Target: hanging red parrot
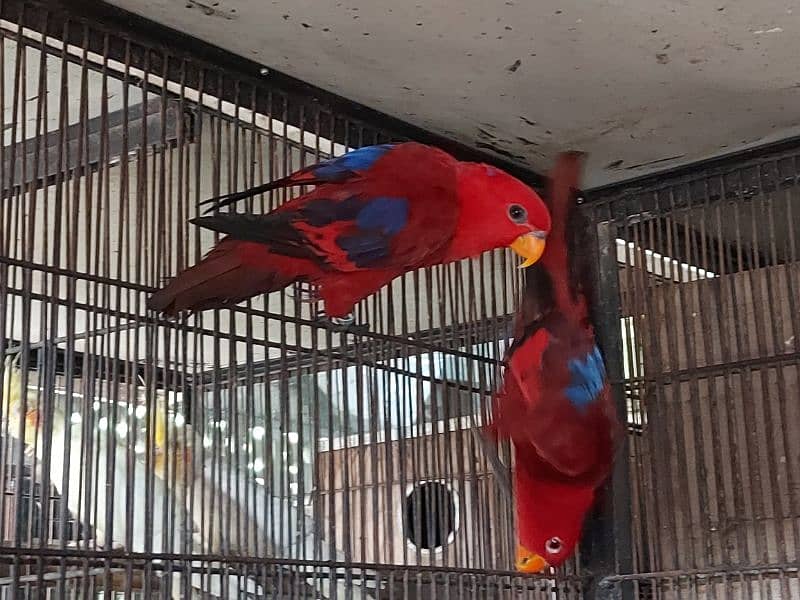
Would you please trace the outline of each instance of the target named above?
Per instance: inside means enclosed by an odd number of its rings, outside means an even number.
[[[301,170],[280,180],[209,201],[214,209],[265,191],[312,183],[318,187],[266,214],[220,213],[194,219],[194,224],[226,234],[201,262],[177,275],[167,286],[149,298],[148,307],[172,315],[184,310],[194,311],[231,306],[255,295],[276,291],[300,280],[316,285],[329,317],[346,317],[354,305],[407,271],[466,258],[507,245],[525,258],[525,266],[540,258],[551,223],[547,208],[535,191],[501,170],[484,164],[461,162],[439,149],[412,142],[364,147]]]
[[[612,399],[603,361],[589,318],[586,287],[573,281],[567,240],[581,165],[581,154],[569,153],[560,156],[550,179],[548,196],[553,222],[547,248],[538,264],[527,272],[526,291],[515,326],[514,341],[507,354],[503,384],[494,401],[492,430],[499,436],[511,439],[515,453],[513,484],[518,526],[517,569],[524,572],[539,572],[549,566],[558,566],[571,556],[579,539],[585,517],[593,503],[596,491],[610,473],[621,429]]]

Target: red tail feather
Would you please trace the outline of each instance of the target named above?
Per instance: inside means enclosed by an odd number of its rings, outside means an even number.
[[[583,311],[584,298],[579,301],[579,311],[575,311],[576,307],[569,290],[570,261],[567,234],[568,221],[576,203],[575,193],[578,187],[584,155],[579,152],[568,152],[560,155],[550,176],[547,195],[552,221],[552,227],[548,239],[548,244],[539,264],[546,269],[552,280],[555,307],[566,314]]]
[[[281,290],[305,274],[296,270],[303,261],[287,261],[285,257],[270,254],[266,246],[257,243],[240,241],[227,238],[219,243],[200,263],[176,276],[166,287],[152,295],[148,300],[148,308],[173,315],[185,310],[195,312],[207,309],[231,306],[255,295]]]

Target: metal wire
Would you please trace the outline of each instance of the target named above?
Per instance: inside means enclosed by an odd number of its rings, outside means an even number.
[[[0,151],[0,351],[4,356],[0,424],[0,597],[500,598],[666,597],[768,598],[797,596],[800,525],[798,361],[798,148],[789,148],[591,194],[584,206],[590,250],[603,264],[596,288],[604,349],[621,366],[614,382],[623,391],[630,435],[611,493],[614,510],[601,513],[607,544],[591,544],[553,577],[531,578],[510,574],[514,542],[513,510],[472,427],[484,422],[520,287],[519,272],[507,252],[409,274],[356,307],[356,333],[334,333],[303,287],[170,322],[145,311],[146,296],[207,251],[215,235],[188,225],[202,200],[280,177],[322,157],[404,136],[266,80],[238,75],[166,45],[151,44],[34,0],[7,0],[0,5],[0,99],[4,131]],[[267,211],[290,198],[284,189],[246,201],[240,209]]]
[[[3,4],[1,80],[3,116],[0,304],[3,322],[0,347],[5,357],[0,460],[5,493],[0,495],[1,593],[93,597],[123,594],[127,597],[412,597],[545,597],[556,584],[564,590],[579,590],[578,581],[525,580],[505,572],[512,564],[513,514],[508,498],[498,493],[486,458],[470,427],[483,418],[507,335],[519,274],[505,253],[409,275],[356,308],[357,333],[335,333],[326,327],[318,306],[293,290],[251,300],[241,307],[168,322],[146,312],[144,298],[178,270],[200,259],[215,238],[186,224],[204,198],[274,179],[334,153],[400,137],[260,82],[235,79],[223,71],[120,36],[32,1]],[[251,200],[249,210],[269,210],[289,197],[280,191]]]
[[[795,598],[800,594],[797,563],[793,564],[779,564],[737,569],[680,570],[642,574],[610,576],[603,580],[599,587],[598,599],[603,600],[621,597],[626,594],[639,598],[679,599],[686,598],[712,598],[716,597],[735,600],[752,599]]]
[[[788,598],[798,596],[797,551],[800,534],[800,488],[797,483],[800,460],[798,305],[798,150],[796,146],[720,164],[594,195],[593,218],[610,222],[616,230],[629,419],[638,426],[630,440],[628,467],[631,475],[634,563],[631,578],[612,578],[607,591],[634,597]]]

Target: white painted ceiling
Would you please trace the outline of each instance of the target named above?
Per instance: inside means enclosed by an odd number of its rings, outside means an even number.
[[[420,0],[401,2],[382,0],[111,0],[113,4],[392,115],[474,146],[490,145],[514,156],[517,161],[543,172],[555,152],[569,148],[590,152],[586,183],[588,188],[800,133],[800,4],[787,0],[508,0]]]

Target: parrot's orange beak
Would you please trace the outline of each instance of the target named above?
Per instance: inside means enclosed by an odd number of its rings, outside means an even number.
[[[525,260],[518,268],[526,268],[538,261],[544,252],[546,233],[541,231],[532,231],[532,232],[519,236],[510,246],[512,250],[524,258]]]
[[[515,565],[518,571],[525,573],[539,573],[549,566],[547,562],[540,556],[528,550],[523,546],[519,545],[517,549],[517,556]]]

